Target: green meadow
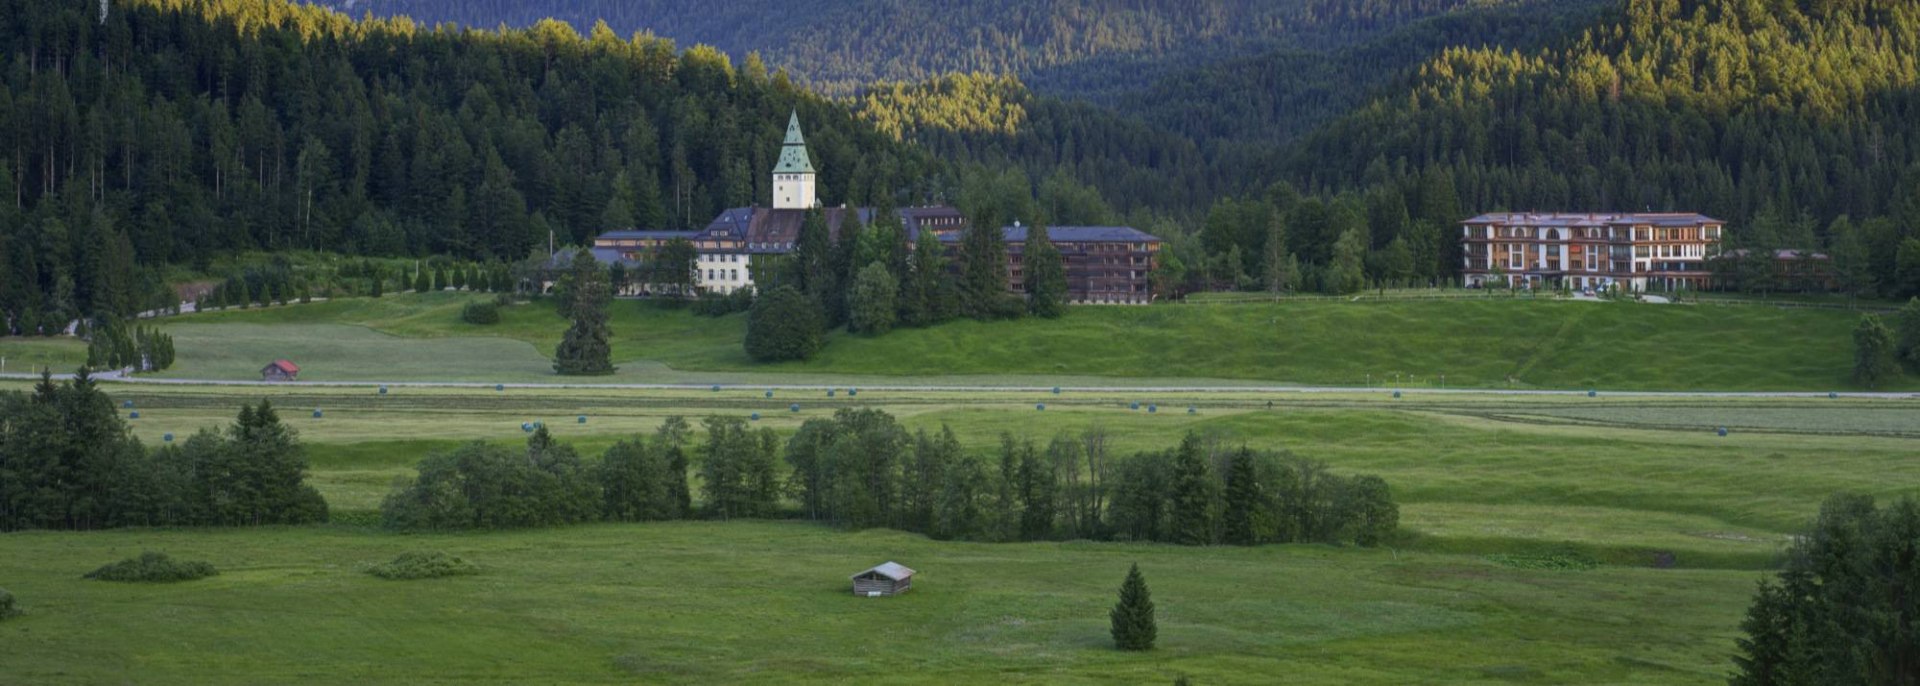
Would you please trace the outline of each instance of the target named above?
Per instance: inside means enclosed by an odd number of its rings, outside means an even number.
[[[1778,418],[1863,413],[1920,419],[1914,400],[1661,399],[1629,396],[1523,398],[1489,395],[1390,394],[860,391],[678,391],[423,388],[223,387],[108,384],[109,392],[142,412],[132,430],[149,445],[228,422],[239,403],[269,397],[307,445],[313,480],[334,507],[335,524],[246,530],[173,529],[0,535],[0,577],[29,613],[0,626],[0,683],[522,682],[763,683],[1166,683],[1183,673],[1202,683],[1714,683],[1725,679],[1737,626],[1753,587],[1828,493],[1846,490],[1888,497],[1920,491],[1920,439],[1835,428],[1813,433]],[[885,408],[913,429],[952,426],[969,450],[991,455],[1002,431],[1039,439],[1101,427],[1119,453],[1169,446],[1188,430],[1322,459],[1339,472],[1385,476],[1402,508],[1403,539],[1383,550],[1299,545],[1251,549],[1082,542],[1003,544],[941,542],[891,531],[848,532],[797,521],[678,522],[463,534],[397,534],[374,527],[379,499],[425,454],[471,440],[519,443],[522,422],[541,421],[591,457],[620,437],[651,431],[664,417],[761,414],[758,424],[786,435],[804,421],[853,405]],[[1161,648],[1142,656],[1111,651],[1104,616],[1127,564],[1141,563],[1161,609]],[[221,576],[155,587],[82,581],[83,572],[148,549],[215,563]],[[410,550],[446,550],[482,565],[479,576],[409,582],[377,580],[363,569]],[[1718,433],[1629,422],[1629,410],[1648,402],[1666,403],[1664,414],[1758,413],[1783,426]],[[890,558],[922,571],[912,594],[880,600],[849,597],[845,575]],[[1600,563],[1594,569],[1533,569],[1511,561],[1570,554]],[[1610,425],[1570,415],[1621,412]]]
[[[863,382],[1122,385],[1175,382],[1425,387],[1645,390],[1829,390],[1850,388],[1851,330],[1859,315],[1844,311],[1738,306],[1676,305],[1473,298],[1402,302],[1293,301],[1274,303],[1073,308],[1064,319],[983,323],[960,321],[873,338],[834,333],[819,357],[803,363],[755,364],[741,350],[745,315],[706,318],[637,301],[615,302],[612,323],[618,375],[586,382]],[[549,356],[564,327],[547,302],[505,308],[501,324],[478,327],[458,321],[460,306],[480,295],[432,293],[206,313],[165,320],[163,327],[177,339],[178,361],[165,375],[179,378],[250,379],[269,360],[288,357],[303,365],[303,379],[337,381],[554,382]],[[57,344],[0,342],[46,358],[62,353]],[[1920,381],[1897,381],[1893,389],[1920,388]],[[85,358],[74,343],[65,360]]]
[[[1614,392],[1630,388],[1827,390],[1846,375],[1846,312],[1496,300],[1402,303],[1313,302],[1075,309],[1063,322],[958,323],[871,340],[837,335],[821,358],[803,365],[754,366],[738,350],[742,317],[708,319],[628,302],[616,303],[618,382],[728,383],[722,390],[392,387],[381,395],[373,381],[556,382],[546,362],[559,322],[545,304],[512,307],[494,328],[458,323],[462,294],[431,294],[203,314],[165,320],[181,352],[172,377],[244,380],[277,356],[301,362],[305,380],[363,382],[365,386],[106,384],[109,394],[140,412],[130,429],[149,446],[229,423],[240,403],[270,398],[305,443],[313,482],[333,506],[334,523],[299,528],[25,532],[0,535],[0,581],[28,613],[0,623],[0,683],[905,683],[1168,683],[1184,673],[1200,684],[1724,683],[1739,622],[1754,587],[1829,494],[1846,491],[1890,497],[1920,493],[1920,400],[1912,398],[1694,398]],[[1297,545],[1250,549],[1085,542],[998,544],[942,542],[894,531],[843,531],[799,521],[676,522],[458,534],[398,534],[377,527],[379,502],[426,455],[477,439],[511,446],[526,439],[522,423],[541,422],[589,457],[672,416],[745,415],[782,435],[842,407],[879,407],[914,429],[953,428],[968,450],[991,457],[1005,432],[1038,440],[1099,428],[1118,454],[1167,448],[1189,431],[1326,461],[1337,473],[1382,475],[1401,507],[1401,538],[1381,550]],[[1128,563],[1145,570],[1160,610],[1160,648],[1144,655],[1112,651],[1105,616]],[[82,581],[85,571],[150,549],[215,563],[221,576],[155,587]],[[930,388],[847,391],[860,383],[912,386],[945,382],[1118,385],[1225,379],[1216,391],[949,391]],[[407,582],[379,580],[363,570],[411,550],[452,552],[482,566],[478,576]],[[851,598],[846,575],[887,559],[921,570],[913,592],[890,600]],[[1235,383],[1391,384],[1396,369],[1406,392],[1269,393]],[[1597,397],[1432,393],[1442,367],[1452,387],[1601,388]],[[72,362],[85,351],[71,342],[4,339],[0,354]],[[767,393],[751,383],[817,384]]]

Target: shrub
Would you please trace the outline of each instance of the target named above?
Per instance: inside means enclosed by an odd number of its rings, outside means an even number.
[[[16,606],[14,597],[11,593],[4,589],[0,589],[0,621],[21,614]]]
[[[817,304],[807,296],[789,286],[780,286],[756,301],[750,310],[744,345],[747,354],[756,361],[767,362],[809,359],[821,348],[824,331],[824,319]]]
[[[217,570],[209,563],[202,561],[176,561],[165,553],[145,552],[136,558],[131,558],[106,565],[85,575],[86,579],[106,581],[135,582],[174,582],[194,580],[217,575]]]
[[[497,305],[492,302],[470,302],[463,307],[461,314],[461,320],[469,324],[482,325],[491,325],[496,324],[501,320]]]
[[[409,551],[387,563],[373,566],[367,570],[371,575],[390,580],[412,580],[478,574],[479,567],[460,557],[437,551],[429,552]]]

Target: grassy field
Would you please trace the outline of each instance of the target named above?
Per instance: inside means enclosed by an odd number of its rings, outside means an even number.
[[[1168,683],[1183,672],[1203,684],[1307,684],[1502,683],[1706,683],[1726,673],[1734,625],[1755,575],[1740,572],[1611,568],[1582,572],[1526,571],[1467,557],[1304,546],[1205,550],[1118,544],[962,544],[890,532],[839,533],[800,523],[697,522],[468,535],[392,535],[331,527],[254,531],[129,531],[80,535],[32,533],[0,537],[0,576],[30,606],[28,616],[0,625],[0,681],[23,683],[683,683]],[[1110,649],[1105,615],[1128,564],[1137,562],[1147,574],[1160,615],[1160,647],[1148,654],[1123,654]],[[205,581],[156,587],[81,581],[81,572],[149,548],[215,563],[223,574]],[[484,566],[480,576],[412,582],[383,581],[358,570],[408,550],[446,550]],[[848,597],[846,575],[890,558],[920,569],[913,593],[881,600]]]
[[[1072,309],[1064,319],[987,323],[965,321],[871,338],[834,334],[820,357],[806,363],[755,365],[741,351],[744,315],[712,319],[623,300],[614,306],[614,355],[622,370],[607,381],[692,383],[769,381],[843,383],[890,381],[1105,385],[1176,381],[1273,382],[1361,386],[1674,390],[1825,390],[1850,388],[1852,312],[1824,310],[1485,299],[1405,302],[1308,302]],[[168,321],[180,352],[172,377],[248,379],[270,360],[286,356],[303,365],[305,379],[342,381],[421,380],[496,382],[553,381],[548,356],[564,327],[546,303],[507,308],[500,325],[483,327],[458,322],[459,306],[476,296],[441,293],[200,314]],[[1906,378],[1892,388],[1920,388],[1920,382]]]
[[[152,530],[0,534],[0,583],[20,597],[29,615],[0,624],[0,683],[522,682],[767,683],[1164,683],[1188,673],[1199,683],[1586,683],[1697,684],[1723,681],[1737,625],[1755,582],[1826,495],[1842,489],[1885,496],[1920,492],[1920,439],[1876,433],[1884,423],[1920,424],[1920,404],[1910,400],[1659,399],[1660,413],[1633,414],[1648,398],[1220,392],[1189,394],[865,391],[850,400],[844,392],[669,391],[398,388],[381,397],[368,388],[108,386],[142,412],[133,429],[147,443],[229,421],[239,402],[270,396],[303,436],[319,486],[343,522],[324,526],[251,530]],[[1119,452],[1165,447],[1189,429],[1325,460],[1341,473],[1379,473],[1392,484],[1408,537],[1390,550],[1284,546],[1246,549],[1091,543],[966,544],[882,531],[849,533],[797,522],[694,522],[449,535],[394,534],[365,526],[381,496],[427,452],[475,439],[520,442],[520,422],[540,420],[590,455],[669,416],[762,413],[759,424],[781,431],[853,404],[885,408],[913,428],[953,427],[969,450],[989,453],[1003,430],[1038,438],[1103,426]],[[1161,610],[1161,648],[1143,656],[1109,650],[1104,613],[1129,562],[1146,570]],[[149,588],[82,581],[80,573],[147,549],[215,563],[224,573],[210,580]],[[381,581],[361,571],[407,550],[447,550],[483,565],[481,576],[417,582]],[[845,596],[845,575],[889,558],[922,570],[913,594],[881,602]],[[1499,555],[1536,555],[1574,549],[1606,563],[1587,571],[1523,569],[1501,563]],[[1663,428],[1687,412],[1766,417],[1724,438],[1699,428]],[[1852,413],[1876,418],[1858,427],[1829,421]],[[1652,567],[1659,553],[1671,554],[1674,569]]]

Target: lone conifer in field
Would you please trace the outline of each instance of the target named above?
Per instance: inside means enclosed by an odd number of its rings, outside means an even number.
[[[571,299],[570,310],[572,321],[556,351],[555,371],[563,375],[608,375],[615,371],[610,358],[610,333],[607,309],[611,297],[606,273],[584,249],[575,256],[568,293]]]
[[[1117,649],[1135,651],[1151,650],[1157,637],[1157,627],[1149,589],[1136,563],[1131,568],[1119,592],[1119,601],[1111,612],[1111,632]]]

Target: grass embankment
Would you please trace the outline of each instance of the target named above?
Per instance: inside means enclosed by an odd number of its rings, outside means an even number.
[[[1361,386],[1655,390],[1826,390],[1850,388],[1851,332],[1858,315],[1842,311],[1494,299],[1408,302],[1296,302],[1237,305],[1073,308],[1064,319],[984,323],[964,321],[872,338],[834,334],[824,352],[810,362],[769,365],[751,363],[740,349],[745,317],[705,318],[624,300],[613,307],[614,357],[623,369],[608,381],[720,382],[782,379],[797,382],[892,378],[1020,384],[1212,380]],[[283,356],[301,362],[310,380],[431,380],[497,382],[555,381],[547,357],[565,327],[545,303],[505,309],[502,324],[483,328],[458,321],[459,306],[476,296],[442,293],[197,315],[168,322],[180,350],[174,377],[256,378],[260,365]],[[1894,384],[1895,389],[1920,387],[1911,379]]]

